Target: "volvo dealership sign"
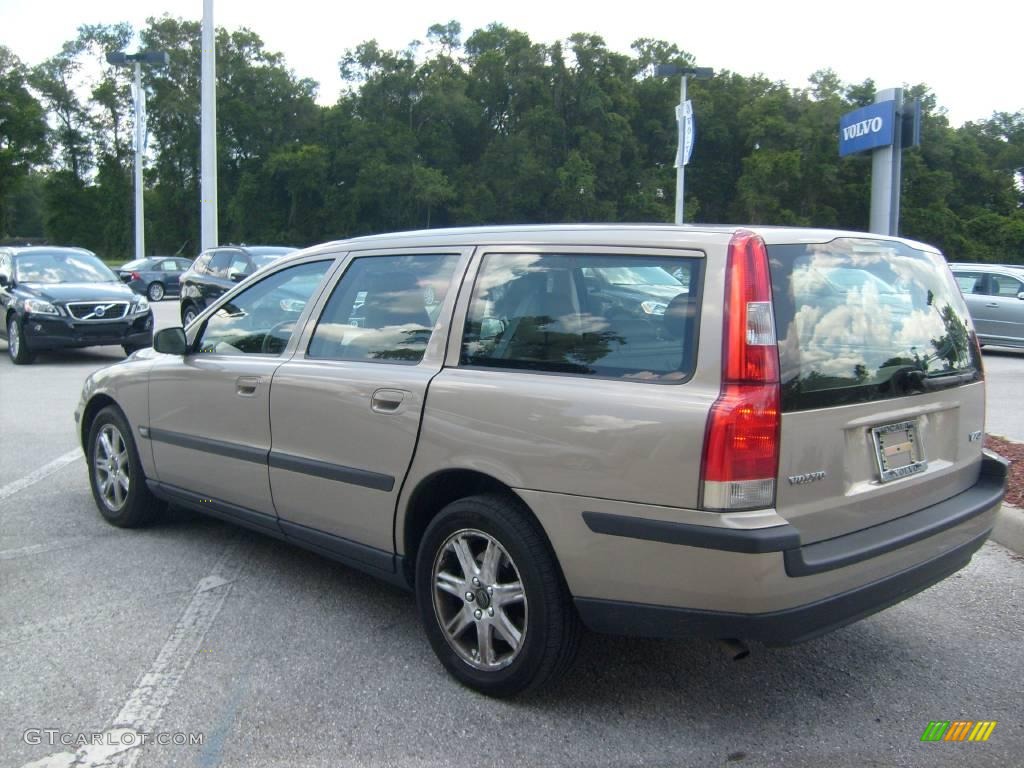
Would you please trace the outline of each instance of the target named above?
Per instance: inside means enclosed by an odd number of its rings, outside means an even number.
[[[840,157],[893,144],[896,127],[896,100],[890,100],[869,105],[840,117],[839,146]]]

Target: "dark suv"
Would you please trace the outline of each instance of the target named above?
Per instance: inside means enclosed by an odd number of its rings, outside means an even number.
[[[9,356],[15,364],[29,364],[38,351],[106,345],[121,345],[127,354],[150,345],[152,340],[153,319],[148,300],[134,293],[93,253],[86,249],[48,246],[0,249],[0,336],[7,339]]]
[[[180,308],[182,323],[187,326],[210,304],[251,274],[296,249],[285,246],[220,246],[204,251],[180,278]]]

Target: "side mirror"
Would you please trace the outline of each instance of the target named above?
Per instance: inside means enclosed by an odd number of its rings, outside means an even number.
[[[1017,298],[1020,300],[1024,300],[1024,291],[1017,293]]]
[[[233,282],[238,283],[244,280],[247,276],[244,272],[240,271],[231,271],[228,276],[229,280]]]
[[[10,281],[7,275],[3,274],[0,274],[0,287],[6,287],[10,285]]]
[[[187,352],[187,339],[183,328],[179,327],[174,327],[161,330],[154,335],[153,346],[156,351],[160,353],[184,356]]]

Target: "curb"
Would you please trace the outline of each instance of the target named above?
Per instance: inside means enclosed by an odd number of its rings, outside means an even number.
[[[1024,510],[1004,501],[997,515],[996,523],[990,539],[1019,554],[1024,554]],[[1008,436],[988,433],[1009,443],[1020,445],[1021,441]]]
[[[1004,502],[998,513],[995,526],[990,539],[1019,554],[1024,554],[1024,510]]]

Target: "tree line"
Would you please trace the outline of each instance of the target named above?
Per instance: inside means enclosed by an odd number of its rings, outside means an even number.
[[[431,25],[424,39],[401,50],[386,50],[371,40],[341,54],[339,69],[345,88],[335,105],[317,105],[317,82],[299,77],[249,29],[217,30],[218,189],[221,242],[303,245],[367,233],[453,225],[562,222],[668,222],[673,218],[678,79],[653,76],[655,64],[694,65],[694,57],[670,42],[641,38],[626,55],[609,49],[600,36],[579,33],[557,43],[535,43],[527,34],[496,23],[463,36],[459,23]],[[136,31],[125,24],[83,26],[55,55],[30,68],[0,45],[0,236],[85,246],[109,258],[130,257],[132,246],[133,115],[129,68],[108,66],[104,54],[131,46]],[[689,85],[698,123],[698,138],[687,174],[686,220],[867,229],[869,214],[870,156],[837,157],[840,115],[874,100],[875,83],[846,84],[827,68],[810,74],[807,87],[727,71]],[[904,152],[901,234],[940,246],[950,259],[1024,262],[1024,112],[999,113],[953,128],[926,84],[917,84],[905,95],[923,100],[922,145]],[[149,144],[145,173],[146,241],[148,253],[196,255],[200,225],[200,24],[166,15],[149,19],[138,35],[142,47],[169,52],[169,66],[145,69]]]

